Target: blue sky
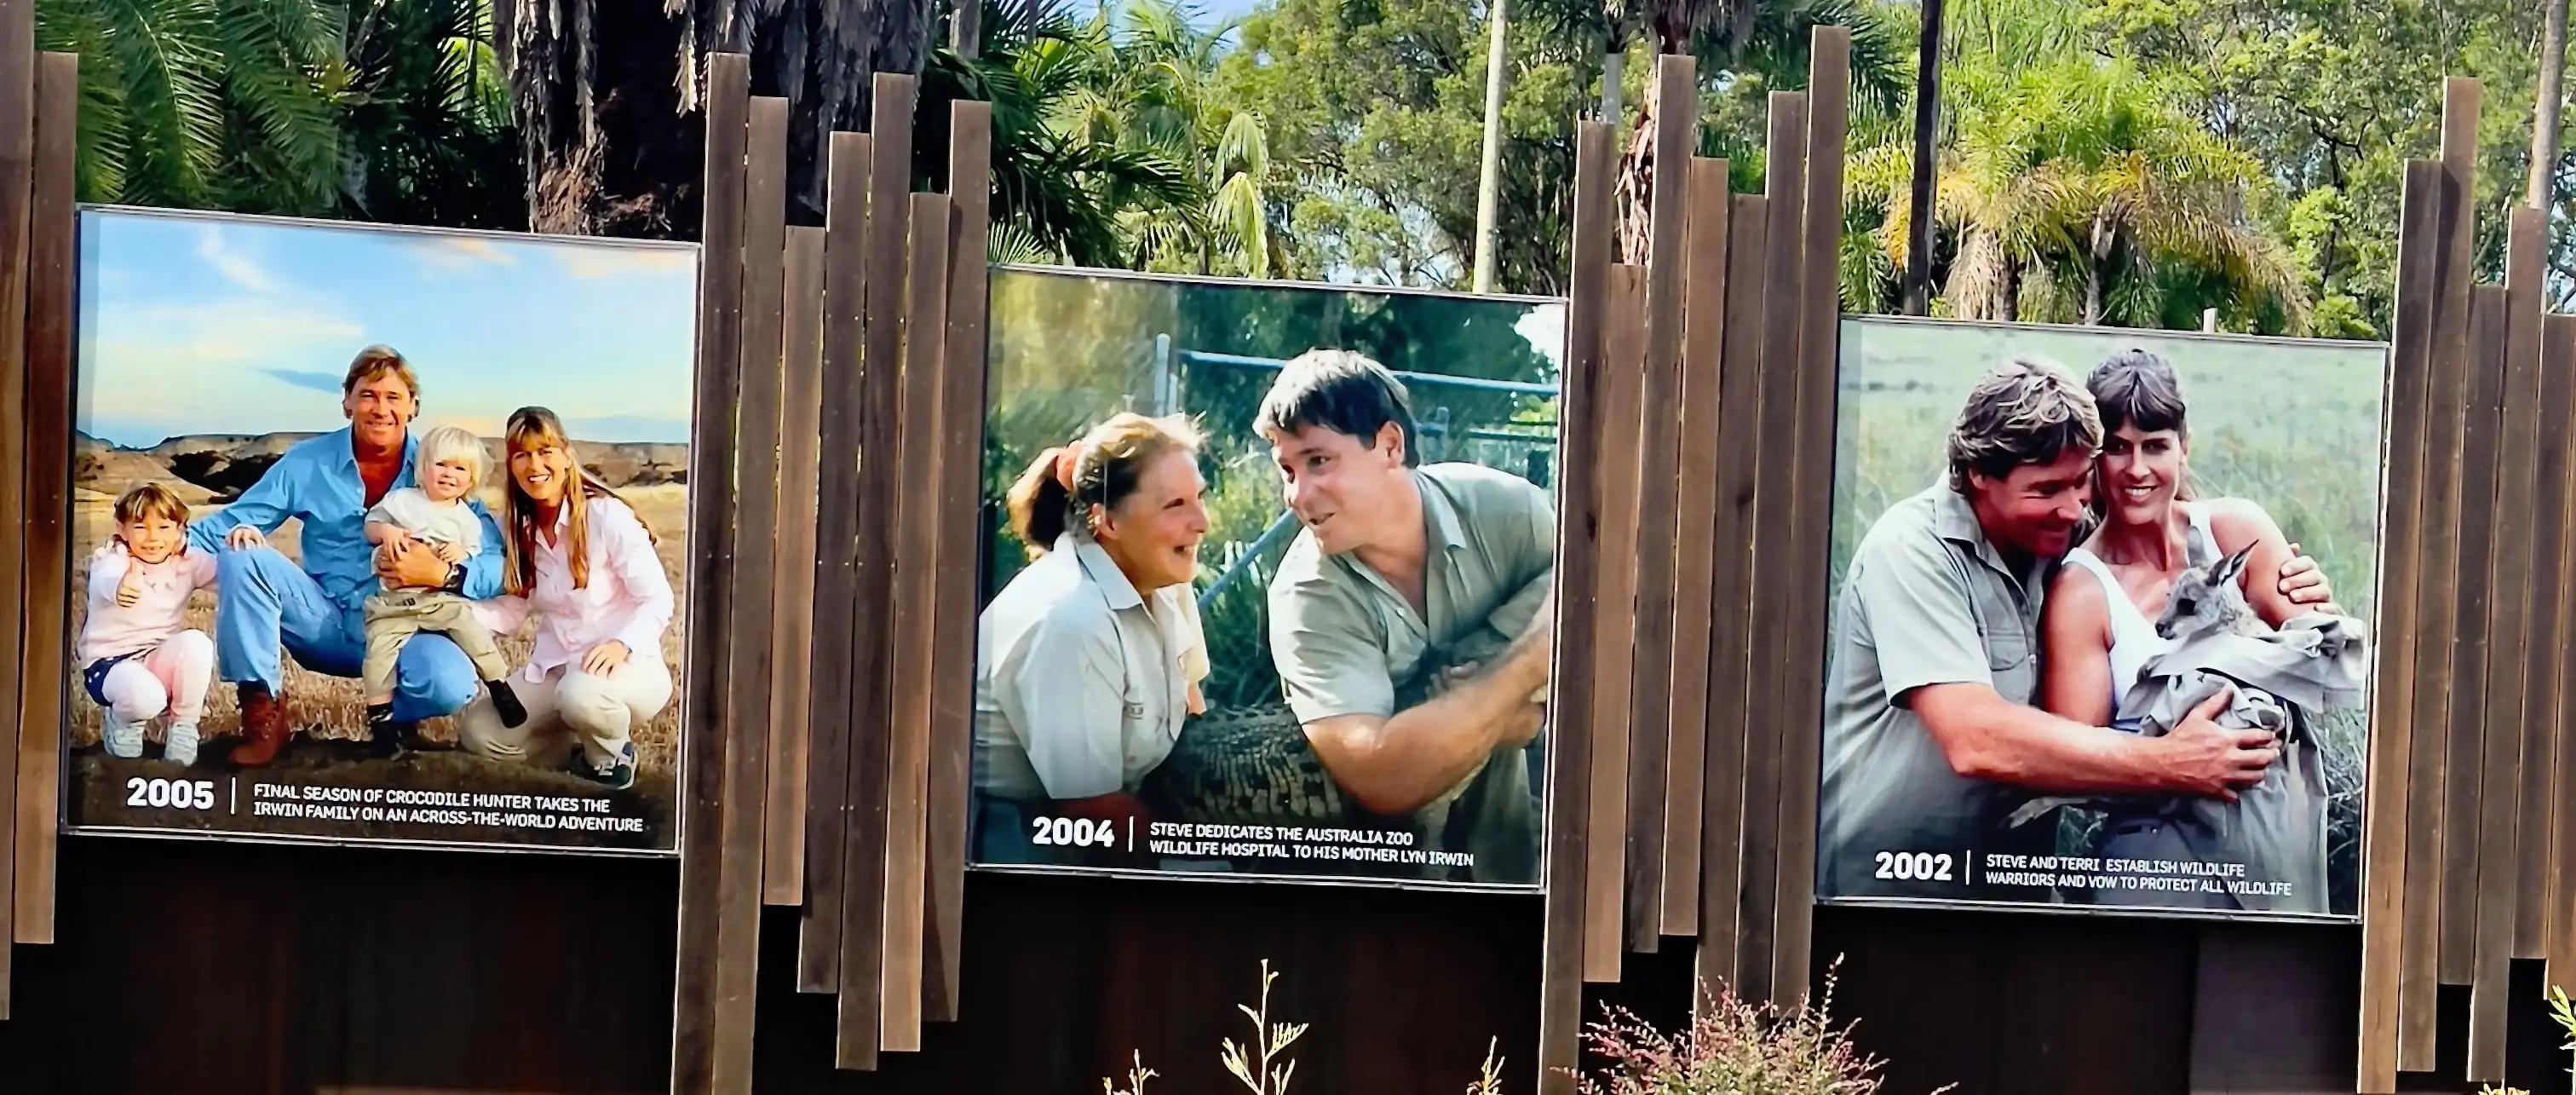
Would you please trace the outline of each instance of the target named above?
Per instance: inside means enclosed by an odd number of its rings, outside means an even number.
[[[693,365],[695,251],[550,237],[442,234],[114,211],[86,211],[81,218],[81,299],[76,416],[78,429],[115,443],[139,448],[181,434],[328,431],[343,425],[338,384],[352,356],[369,343],[391,344],[414,363],[423,387],[420,426],[448,422],[494,437],[510,410],[529,403],[550,406],[583,441],[686,441]]]

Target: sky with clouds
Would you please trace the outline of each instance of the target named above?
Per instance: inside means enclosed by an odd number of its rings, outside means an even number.
[[[77,424],[86,434],[140,448],[174,435],[327,431],[343,425],[338,384],[352,356],[371,342],[392,345],[413,362],[423,387],[420,426],[447,423],[496,437],[509,411],[528,403],[552,407],[578,439],[606,442],[685,442],[690,414],[695,306],[695,250],[547,237],[429,233],[95,209],[82,214]]]

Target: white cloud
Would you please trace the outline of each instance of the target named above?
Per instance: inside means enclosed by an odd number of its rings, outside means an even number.
[[[475,237],[438,235],[406,236],[406,241],[416,257],[426,266],[441,271],[464,271],[479,266],[516,266],[518,257],[489,240]]]
[[[201,303],[130,306],[117,309],[115,331],[100,331],[92,359],[83,361],[83,371],[148,392],[180,371],[246,365],[285,365],[310,356],[302,351],[332,350],[318,358],[324,368],[338,368],[362,344],[363,327],[338,316],[247,297]]]
[[[277,285],[257,263],[227,246],[221,225],[207,225],[200,233],[197,251],[198,257],[212,267],[225,279],[248,292],[267,294],[277,291]]]
[[[665,275],[692,269],[698,256],[694,249],[629,247],[621,246],[558,246],[552,250],[565,273],[573,278],[592,279],[612,277]]]
[[[1562,369],[1564,365],[1565,335],[1565,305],[1551,302],[1532,307],[1515,325],[1515,330],[1523,336],[1535,351]]]

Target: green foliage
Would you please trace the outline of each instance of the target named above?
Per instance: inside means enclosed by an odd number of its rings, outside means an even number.
[[[84,201],[477,226],[523,223],[524,199],[503,87],[491,52],[488,8],[471,0],[38,0],[37,46],[81,54],[79,194]]]
[[[1267,277],[1280,265],[1273,221],[1270,133],[1257,111],[1237,108],[1215,81],[1230,28],[1195,26],[1191,8],[1173,0],[1125,0],[1076,18],[1068,0],[987,0],[979,56],[969,59],[943,48],[928,65],[926,104],[960,97],[989,101],[993,110],[994,233],[991,254],[998,261],[1041,261],[1207,275]]]

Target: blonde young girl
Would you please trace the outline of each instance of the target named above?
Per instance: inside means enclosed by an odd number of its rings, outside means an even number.
[[[86,617],[75,649],[85,692],[106,711],[101,735],[108,755],[134,759],[142,754],[145,724],[166,714],[169,719],[164,758],[182,765],[194,763],[199,742],[198,723],[215,670],[215,648],[207,634],[181,625],[191,595],[216,585],[216,563],[212,553],[186,550],[189,510],[172,492],[154,483],[127,490],[114,504],[115,533],[87,561]]]
[[[497,631],[507,634],[532,617],[537,627],[530,661],[513,682],[529,716],[524,725],[504,724],[487,695],[462,711],[459,730],[467,747],[493,760],[550,765],[570,745],[569,766],[575,773],[614,789],[633,785],[637,761],[632,729],[656,716],[672,697],[673,684],[662,654],[662,636],[672,617],[675,598],[653,534],[633,507],[605,486],[588,479],[556,414],[539,406],[514,411],[506,427],[507,469],[503,522],[506,595],[480,606]]]
[[[526,718],[506,679],[510,670],[490,630],[471,612],[471,602],[445,590],[396,587],[389,583],[366,599],[362,607],[365,644],[363,673],[369,731],[380,751],[400,753],[413,727],[391,719],[397,660],[405,644],[422,631],[444,634],[468,657],[485,683],[504,722],[515,726]],[[418,486],[393,489],[365,514],[364,534],[368,542],[381,546],[399,539],[426,545],[449,565],[459,564],[481,551],[481,516],[466,500],[483,478],[487,458],[479,438],[455,426],[440,426],[422,436],[414,459]]]

